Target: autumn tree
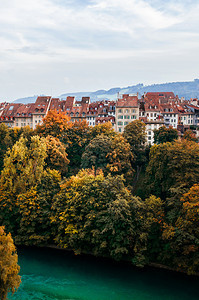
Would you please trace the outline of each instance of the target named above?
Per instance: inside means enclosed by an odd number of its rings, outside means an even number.
[[[4,167],[1,174],[0,183],[0,225],[5,225],[8,231],[12,233],[16,233],[19,224],[18,220],[19,216],[19,208],[16,200],[19,194],[25,193],[30,189],[40,183],[43,175],[45,163],[46,153],[46,146],[45,139],[34,135],[31,139],[31,142],[29,146],[27,144],[27,139],[21,137],[15,144],[12,148],[7,151],[4,161]]]
[[[154,143],[157,144],[168,142],[171,142],[177,139],[178,139],[178,133],[177,129],[176,129],[171,126],[170,126],[167,128],[166,126],[162,126],[158,129],[154,129]]]
[[[96,125],[95,126],[90,128],[90,132],[91,138],[92,139],[98,136],[99,135],[112,136],[114,136],[116,134],[111,123],[112,122],[107,122],[105,123],[104,123]]]
[[[3,163],[4,157],[5,154],[8,149],[8,147],[12,145],[12,142],[10,138],[9,131],[8,127],[3,123],[1,123],[0,126],[0,171],[1,171],[3,167]]]
[[[18,258],[11,234],[6,234],[4,230],[4,227],[0,227],[0,299],[2,300],[6,300],[8,292],[10,292],[14,293],[18,288],[20,284],[21,280],[19,275],[18,275],[20,268],[18,265]]]
[[[111,147],[110,151],[107,155],[107,157],[109,161],[106,167],[107,170],[113,175],[121,175],[123,174],[127,182],[128,183],[133,182],[132,181],[134,174],[134,170],[132,167],[132,163],[134,158],[132,153],[130,150],[130,145],[122,135],[118,134],[111,137]]]
[[[47,167],[51,169],[55,169],[59,171],[62,175],[66,175],[68,170],[68,163],[69,165],[68,155],[66,152],[66,148],[64,144],[60,142],[60,140],[59,139],[52,136],[48,135],[45,140],[46,144],[47,156],[45,160]]]
[[[36,186],[32,187],[27,191],[25,193],[19,194],[16,201],[17,203],[19,214],[20,215],[18,229],[15,236],[15,243],[25,245],[47,245],[53,243],[53,227],[51,223],[51,210],[53,202],[53,197],[58,193],[60,189],[60,185],[61,177],[58,171],[48,169],[43,172],[41,180]]]
[[[29,147],[26,145],[27,141],[25,138],[21,137],[19,141],[18,140],[12,148],[13,149],[9,149],[4,160],[4,168],[1,175],[0,184],[4,186],[7,191],[11,191],[15,193],[20,193],[26,190],[32,186],[41,179],[42,173],[44,169],[45,159],[47,155],[46,152],[46,146],[45,139],[38,136],[33,136]]]
[[[49,110],[48,113],[43,119],[42,125],[38,125],[35,131],[35,133],[43,136],[47,136],[50,135],[54,137],[60,138],[61,142],[63,142],[67,143],[67,140],[64,139],[64,134],[72,125],[70,121],[70,117],[68,117],[65,113],[60,111],[58,112],[55,110]]]
[[[186,130],[182,138],[183,139],[187,139],[185,140],[191,141],[198,142],[198,140],[196,136],[196,134],[194,134],[192,130]]]

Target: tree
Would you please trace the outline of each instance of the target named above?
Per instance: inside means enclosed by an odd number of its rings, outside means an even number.
[[[90,133],[91,139],[92,139],[98,136],[99,135],[105,134],[103,135],[108,136],[114,136],[116,134],[111,123],[112,122],[106,122],[106,123],[95,125],[95,126],[90,128]]]
[[[37,183],[41,178],[44,168],[46,155],[46,146],[45,139],[38,136],[32,136],[29,148],[27,145],[27,139],[21,137],[15,144],[12,148],[7,151],[4,161],[4,168],[1,175],[0,184],[4,186],[5,190],[18,194],[21,193]]]
[[[178,216],[173,224],[171,223],[166,223],[164,227],[163,236],[163,241],[165,242],[167,251],[162,252],[166,258],[165,261],[166,263],[171,265],[177,269],[181,271],[185,271],[189,274],[193,274],[199,272],[199,207],[199,185],[195,184],[189,191],[182,196],[181,201],[181,206],[179,210]]]
[[[85,168],[90,168],[94,167],[95,169],[96,170],[100,168],[104,170],[106,169],[106,167],[110,160],[108,159],[108,155],[111,151],[111,138],[104,135],[100,135],[91,140],[91,141],[86,148],[84,154],[83,152],[82,158],[81,167],[87,169]]]
[[[40,134],[41,135],[46,136],[50,135],[54,137],[60,138],[61,141],[66,143],[67,141],[64,140],[64,138],[63,133],[67,131],[72,125],[72,122],[70,122],[70,117],[68,117],[65,113],[60,111],[58,112],[55,110],[50,110],[46,116],[43,119],[42,125],[38,125],[35,131],[36,134]],[[62,136],[62,140],[61,138]]]
[[[195,134],[194,134],[192,130],[189,130],[185,131],[185,132],[182,138],[183,139],[187,139],[185,140],[191,141],[198,142],[198,139],[197,139]]]
[[[133,155],[130,150],[130,145],[125,139],[122,135],[118,134],[111,137],[111,148],[110,153],[107,154],[107,159],[108,157],[109,161],[106,167],[107,170],[110,171],[112,175],[121,175],[123,174],[128,184],[132,181],[134,173],[134,171],[132,167]]]
[[[166,126],[162,126],[158,129],[155,129],[154,132],[154,143],[157,144],[168,142],[171,142],[177,139],[178,139],[178,133],[177,129],[175,129],[172,127],[170,125],[168,129]]]
[[[5,230],[4,232],[4,227],[0,227],[0,296],[1,300],[6,300],[8,292],[10,292],[10,290],[13,294],[18,288],[20,284],[21,280],[20,281],[20,276],[18,275],[20,268],[18,265],[18,258],[11,234],[6,235]]]
[[[130,192],[125,187],[121,176],[112,176],[109,174],[106,178],[101,171],[96,176],[93,170],[84,170],[79,172],[76,176],[73,176],[62,185],[60,193],[55,197],[55,201],[53,206],[54,212],[54,216],[51,221],[57,225],[56,243],[62,247],[67,247],[71,248],[77,253],[91,253],[95,255],[108,256],[116,259],[129,258],[133,258],[133,262],[137,264],[143,264],[144,259],[143,252],[146,247],[146,240],[147,233],[142,236],[140,228],[142,221],[138,212],[144,205],[141,199],[132,196]]]
[[[181,141],[176,141],[172,143],[164,143],[159,145],[155,145],[151,148],[150,153],[150,158],[149,163],[146,170],[146,185],[149,195],[153,194],[160,197],[165,200],[166,198],[171,196],[172,189],[177,189],[178,194],[181,189],[184,193],[184,189],[189,189],[191,186],[199,181],[199,146],[197,143],[185,140]],[[173,201],[176,202],[176,196]]]
[[[12,148],[7,151],[4,161],[4,167],[1,174],[0,183],[0,225],[5,225],[7,229],[10,232],[15,235],[18,229],[20,216],[19,213],[19,207],[17,201],[18,195],[25,193],[33,187],[40,183],[44,172],[46,153],[46,145],[45,138],[39,138],[39,136],[32,136],[30,146],[26,138],[22,137],[16,142]]]
[[[131,146],[131,150],[135,158],[135,165],[138,166],[142,165],[145,160],[144,149],[145,151],[146,134],[145,130],[146,126],[144,123],[138,120],[136,120],[132,122],[125,126],[124,130],[123,135],[127,141],[130,145]]]
[[[81,158],[86,146],[87,146],[90,140],[90,128],[85,120],[81,121],[77,121],[73,122],[71,127],[69,129],[65,134],[68,141],[68,144],[66,144],[68,157],[70,161],[69,167],[72,174],[76,174],[79,171],[81,163]]]
[[[162,251],[162,238],[161,240],[162,232],[165,220],[164,203],[161,199],[154,196],[155,195],[150,195],[150,197],[144,200],[144,207],[142,216],[141,216],[143,220],[143,227],[142,231],[148,233],[147,242],[147,247],[146,256],[148,257],[148,261],[153,262],[160,262],[159,260],[159,256]]]
[[[53,197],[58,193],[60,189],[60,185],[61,177],[58,171],[48,169],[44,171],[42,176],[41,181],[38,185],[31,188],[25,193],[19,194],[16,201],[18,206],[19,214],[20,215],[18,228],[17,232],[15,236],[15,243],[25,245],[47,245],[53,243],[53,234],[54,230],[50,220],[51,218],[51,210],[53,202]]]
[[[33,130],[28,126],[20,128],[13,128],[15,129],[9,128],[3,123],[1,123],[0,126],[0,172],[3,168],[3,164],[4,156],[9,148],[10,150],[17,140],[18,141],[21,136],[22,136],[30,141],[30,137],[32,136],[33,132]]]
[[[111,173],[113,175],[121,175],[123,174],[125,178],[128,182],[132,181],[134,171],[131,165],[132,159],[133,161],[133,156],[130,150],[130,146],[127,142],[124,137],[118,134],[111,136],[99,135],[90,142],[82,156],[82,165],[81,163],[82,168],[90,168],[94,167],[96,169],[102,169],[105,174]]]
[[[45,160],[47,167],[49,168],[58,170],[62,175],[66,175],[67,174],[69,161],[67,157],[68,157],[68,154],[66,152],[66,148],[63,143],[60,142],[60,140],[52,136],[48,135],[45,140],[46,144],[47,156]]]

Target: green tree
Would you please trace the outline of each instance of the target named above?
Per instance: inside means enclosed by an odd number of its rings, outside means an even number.
[[[85,168],[90,168],[94,167],[96,171],[98,168],[105,170],[107,165],[109,162],[108,155],[111,151],[111,138],[104,135],[99,135],[90,142],[86,148],[84,154],[83,152],[82,158],[81,167],[87,169]]]
[[[4,232],[4,227],[0,227],[0,299],[2,300],[6,300],[8,292],[12,292],[13,293],[17,290],[20,284],[21,280],[19,275],[18,275],[20,268],[18,265],[18,258],[11,234],[6,235],[5,230]]]
[[[154,132],[154,143],[157,144],[168,142],[171,142],[177,139],[178,139],[178,133],[177,129],[175,129],[172,127],[170,125],[168,129],[166,126],[162,126],[158,129],[155,129]]]
[[[141,220],[137,212],[144,206],[141,199],[132,196],[130,192],[125,187],[121,176],[114,177],[109,174],[106,178],[101,171],[96,177],[93,171],[83,171],[79,172],[75,177],[73,176],[62,185],[60,193],[56,197],[53,207],[55,216],[51,219],[57,225],[56,243],[62,247],[67,247],[71,248],[77,253],[91,253],[95,255],[108,256],[116,259],[129,258],[133,258],[133,262],[137,264],[143,264],[144,259],[143,252],[146,247],[146,235],[142,235],[140,229]]]
[[[70,173],[75,174],[79,171],[81,163],[81,158],[86,146],[89,144],[90,138],[90,129],[87,122],[85,120],[81,121],[77,121],[72,123],[72,125],[69,129],[65,134],[67,138],[66,139],[68,140],[68,144],[66,144],[67,149],[68,157],[70,161],[69,168],[70,166]]]
[[[123,135],[127,141],[130,145],[131,146],[131,150],[135,158],[135,165],[138,166],[142,165],[145,161],[145,151],[146,135],[145,128],[146,130],[146,125],[142,122],[138,120],[136,120],[132,122],[125,126],[124,130]]]
[[[181,201],[181,206],[179,209],[178,216],[173,224],[171,223],[165,223],[163,234],[163,240],[165,243],[165,249],[163,252],[164,263],[170,265],[178,270],[187,272],[189,274],[199,273],[199,185],[195,184],[189,191],[182,196]]]
[[[153,194],[160,197],[165,200],[166,198],[171,196],[171,192],[173,192],[176,188],[179,195],[181,189],[183,192],[199,181],[199,146],[197,143],[185,140],[180,141],[176,141],[172,143],[164,143],[159,145],[155,145],[151,148],[150,153],[150,158],[149,163],[146,170],[146,185],[148,194]],[[175,198],[173,201],[176,202]]]

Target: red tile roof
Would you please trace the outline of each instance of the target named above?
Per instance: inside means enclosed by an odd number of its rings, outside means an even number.
[[[136,96],[131,96],[127,94],[124,94],[122,99],[118,99],[117,104],[116,102],[116,107],[138,107],[138,97]]]

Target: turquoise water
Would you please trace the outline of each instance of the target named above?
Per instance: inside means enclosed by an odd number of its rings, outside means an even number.
[[[156,300],[186,300],[199,299],[199,278],[186,276],[185,275],[163,270],[158,270],[149,268],[143,269],[139,269],[127,264],[118,263],[108,260],[99,259],[87,256],[76,256],[68,252],[52,249],[25,248],[18,249],[19,261],[21,268],[22,283],[17,292],[13,296],[9,295],[8,300],[69,300],[149,300],[147,299]]]

